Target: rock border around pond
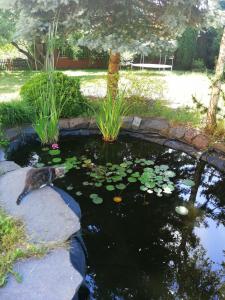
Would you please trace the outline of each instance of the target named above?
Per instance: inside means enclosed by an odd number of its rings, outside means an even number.
[[[15,264],[14,268],[23,278],[22,283],[18,283],[12,275],[9,276],[7,285],[0,289],[0,299],[15,300],[13,299],[28,300],[32,299],[39,300],[45,299],[52,300],[66,300],[77,299],[80,286],[85,287],[84,281],[86,270],[86,264],[87,252],[80,231],[80,223],[81,213],[79,205],[71,196],[59,188],[53,187],[46,187],[35,191],[27,195],[19,206],[16,204],[16,200],[23,187],[28,168],[22,168],[13,162],[3,161],[0,164],[0,168],[4,174],[0,177],[0,206],[8,214],[22,221],[24,225],[28,241],[40,246],[44,246],[50,249],[43,258],[32,258],[20,261]]]
[[[182,125],[175,125],[163,118],[150,118],[148,117],[142,118],[136,116],[132,117],[124,117],[122,126],[121,135],[125,134],[172,148],[186,153],[198,159],[202,159],[217,168],[221,171],[225,172],[225,143],[213,143],[209,136],[197,129]],[[61,130],[61,135],[65,136],[68,135],[82,135],[99,134],[98,128],[94,119],[81,117],[76,118],[66,119],[60,119],[59,125]],[[35,139],[37,138],[33,129],[31,126],[23,126],[21,127],[12,128],[6,130],[6,135],[11,142],[10,147],[11,150],[16,149],[21,143],[25,143],[32,138]],[[4,160],[4,150],[0,150],[0,160]]]

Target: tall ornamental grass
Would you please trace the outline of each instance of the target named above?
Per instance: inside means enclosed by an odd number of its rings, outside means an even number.
[[[61,91],[60,95],[56,95],[54,76],[54,56],[55,44],[57,32],[57,22],[54,21],[53,24],[50,24],[49,29],[47,41],[47,49],[45,65],[48,81],[47,86],[40,87],[39,96],[36,100],[35,105],[35,109],[36,111],[33,123],[33,126],[40,139],[42,144],[48,144],[57,143],[59,136],[59,127],[58,125],[61,112],[64,104],[62,100],[63,98],[63,91]]]
[[[124,94],[118,94],[114,100],[110,95],[100,103],[100,105],[99,110],[96,115],[96,121],[97,125],[103,136],[103,140],[107,142],[112,142],[116,140],[118,136],[122,123],[122,117],[127,113],[128,109],[127,104],[124,99]]]

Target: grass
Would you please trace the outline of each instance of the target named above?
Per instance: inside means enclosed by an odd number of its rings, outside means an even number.
[[[189,123],[195,126],[199,126],[202,120],[200,114],[193,109],[192,95],[206,105],[208,105],[210,90],[210,81],[206,73],[174,71],[173,72],[167,71],[135,70],[120,70],[120,90],[126,89],[126,98],[130,98],[129,103],[131,107],[130,114],[149,117],[164,117],[176,123]],[[106,95],[107,70],[95,70],[68,70],[63,72],[69,76],[79,77],[81,80],[81,89],[83,94],[92,99],[91,106],[98,110],[100,100],[95,99],[102,98]],[[36,72],[25,71],[23,72],[4,72],[0,73],[0,102],[10,100],[10,97],[15,100],[15,94],[19,96],[19,90],[22,84]],[[12,126],[23,123],[23,120],[27,121],[32,112],[29,112],[27,117],[27,108],[20,104],[16,101],[11,105],[16,107],[15,111],[11,106],[8,114],[4,114],[3,123],[7,126]],[[16,111],[20,111],[17,115]],[[0,107],[0,114],[2,115]]]
[[[174,124],[188,124],[194,127],[201,127],[202,123],[202,119],[203,117],[199,111],[186,107],[178,108],[174,109],[167,105],[165,101],[159,101],[161,100],[149,102],[142,99],[136,99],[136,101],[132,101],[134,100],[129,98],[125,100],[127,104],[126,104],[129,109],[126,113],[126,116],[154,117],[159,117],[167,119]],[[92,108],[88,112],[87,116],[93,117],[93,111],[98,112],[101,106],[102,100],[89,100],[89,106]]]
[[[21,87],[33,74],[38,72],[30,71],[16,71],[12,72],[6,71],[1,71],[0,74],[0,102],[5,101],[11,101],[17,99],[19,99],[19,91]]]
[[[11,272],[20,283],[22,279],[20,275],[13,270],[13,265],[17,260],[32,257],[41,257],[46,253],[46,249],[43,247],[39,247],[28,243],[24,229],[23,225],[20,221],[16,220],[9,216],[4,212],[0,208],[0,287],[6,284],[8,276]]]

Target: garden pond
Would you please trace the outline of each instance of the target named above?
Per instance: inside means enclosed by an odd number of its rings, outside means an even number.
[[[137,300],[166,299],[225,299],[225,285],[223,285],[225,270],[224,266],[225,234],[225,176],[213,167],[201,161],[197,161],[186,154],[163,146],[122,135],[116,143],[104,143],[99,136],[67,136],[61,138],[58,149],[51,149],[42,146],[36,141],[23,145],[15,151],[8,152],[8,159],[13,160],[21,166],[35,166],[66,165],[67,171],[66,176],[55,181],[56,185],[66,190],[79,202],[82,212],[82,220],[83,236],[87,247],[89,258],[86,280],[90,290],[92,300],[120,300],[133,299]]]

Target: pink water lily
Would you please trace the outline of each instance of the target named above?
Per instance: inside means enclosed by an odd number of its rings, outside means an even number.
[[[59,149],[59,145],[56,143],[55,143],[51,145],[52,149],[55,149],[53,150],[58,149]]]

